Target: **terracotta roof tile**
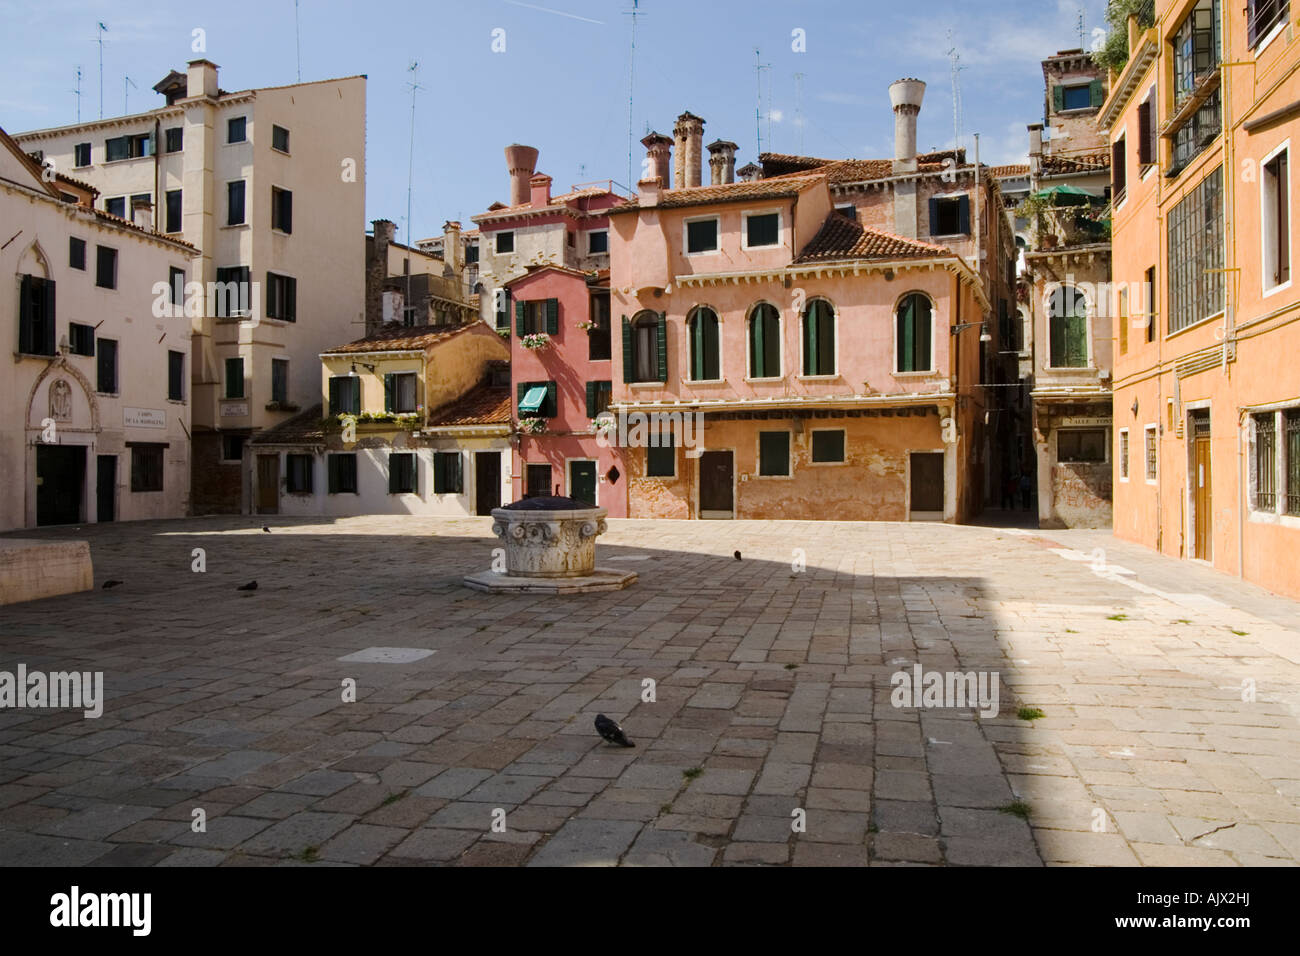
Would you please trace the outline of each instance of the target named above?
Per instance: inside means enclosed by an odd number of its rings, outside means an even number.
[[[725,202],[792,197],[823,178],[821,174],[813,175],[804,174],[757,181],[663,190],[656,208],[674,208]],[[614,215],[640,209],[639,200],[633,200],[612,208],[607,213]]]
[[[994,178],[1006,178],[1022,176],[1028,176],[1030,173],[1030,166],[1026,164],[1010,164],[1012,165],[993,166],[988,169],[988,174]]]
[[[854,260],[890,260],[952,257],[952,251],[944,246],[923,242],[868,228],[838,213],[831,213],[818,233],[795,260],[795,265],[829,261]]]
[[[885,178],[893,174],[893,159],[860,159],[828,160],[797,156],[764,153],[760,155],[766,180],[781,179],[806,175],[812,172],[825,174],[831,183],[855,182]],[[965,149],[936,151],[917,155],[918,172],[936,172],[944,169],[949,158],[958,166],[966,163]]]
[[[321,424],[323,416],[323,405],[318,403],[271,428],[258,433],[250,441],[255,445],[288,444],[323,442],[325,435]]]
[[[1110,170],[1110,157],[1108,153],[1100,153],[1058,157],[1044,156],[1041,164],[1040,171],[1042,175],[1062,175],[1076,173],[1101,173]]]
[[[375,333],[358,340],[326,350],[323,354],[342,354],[381,351],[396,351],[421,350],[469,330],[472,326],[468,325],[451,328],[440,326],[405,326],[398,323],[390,323]]]
[[[452,402],[439,408],[430,415],[428,427],[496,424],[508,424],[511,420],[512,403],[510,387],[480,384]]]

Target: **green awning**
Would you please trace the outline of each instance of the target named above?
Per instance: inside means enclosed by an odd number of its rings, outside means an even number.
[[[545,385],[531,387],[519,404],[519,409],[520,413],[535,413],[539,411],[546,400],[547,394],[547,389]]]

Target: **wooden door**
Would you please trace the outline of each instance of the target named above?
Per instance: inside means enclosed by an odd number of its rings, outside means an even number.
[[[910,511],[914,513],[942,513],[944,509],[944,453],[911,453],[910,458]]]
[[[594,507],[596,503],[596,469],[595,462],[588,460],[571,460],[569,464],[569,497],[586,503]]]
[[[257,513],[262,514],[278,514],[278,509],[280,468],[278,455],[258,455],[257,460],[258,494],[257,499]]]
[[[490,515],[492,510],[501,506],[500,496],[501,490],[501,452],[476,452],[475,457],[475,514],[482,516]]]
[[[82,446],[38,445],[37,453],[37,525],[44,525],[77,523],[81,521],[81,508],[86,466],[86,449]]]
[[[1194,558],[1207,561],[1212,560],[1212,500],[1210,426],[1209,413],[1193,413],[1191,424],[1193,447],[1193,460],[1191,480],[1193,496],[1194,524]]]
[[[734,457],[732,451],[707,451],[702,453],[699,466],[700,482],[700,518],[734,518]]]

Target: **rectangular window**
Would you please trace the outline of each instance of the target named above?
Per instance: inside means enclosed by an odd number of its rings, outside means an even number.
[[[588,233],[588,254],[594,255],[608,252],[608,230],[593,230]]]
[[[186,277],[184,269],[169,267],[169,297],[171,305],[180,307],[180,314],[184,314]]]
[[[675,478],[676,452],[673,432],[669,429],[651,436],[655,443],[647,448],[646,455],[646,477]]]
[[[227,138],[227,143],[241,143],[246,141],[246,117],[237,117],[228,119],[227,128],[228,133]]]
[[[1253,464],[1254,468],[1254,496],[1253,507],[1255,511],[1275,512],[1277,503],[1276,471],[1277,461],[1277,447],[1275,423],[1276,417],[1274,412],[1252,415],[1255,433]]]
[[[688,221],[686,225],[687,233],[686,237],[687,253],[691,254],[712,252],[718,250],[718,219],[712,218],[702,220]]]
[[[126,217],[126,197],[114,197],[105,200],[105,211],[114,216],[125,219]]]
[[[1126,137],[1122,136],[1112,144],[1112,198],[1115,203],[1122,202],[1126,193],[1127,171],[1127,142]]]
[[[389,494],[416,493],[417,485],[417,478],[416,455],[412,453],[389,453]]]
[[[272,371],[271,382],[271,401],[284,405],[288,403],[288,383],[289,361],[285,359],[272,359],[271,366]]]
[[[131,158],[136,158],[147,157],[153,155],[153,151],[152,147],[153,143],[151,135],[147,134],[137,134],[129,136],[129,150]]]
[[[845,431],[841,429],[832,430],[817,430],[812,432],[812,440],[811,451],[812,461],[816,463],[843,463],[845,459]]]
[[[79,143],[74,146],[74,165],[79,168],[91,165],[91,143]]]
[[[1120,478],[1126,480],[1129,478],[1129,459],[1130,450],[1129,443],[1129,431],[1126,429],[1120,431],[1119,436],[1119,462]]]
[[[547,332],[547,300],[530,300],[516,303],[516,309],[523,309],[523,326],[518,330],[520,335],[543,333]]]
[[[780,232],[779,213],[774,212],[761,214],[753,214],[745,216],[746,236],[746,246],[753,247],[775,246],[779,244]]]
[[[312,455],[304,454],[287,454],[286,459],[286,489],[288,493],[301,494],[313,494],[313,483],[314,459]]]
[[[237,225],[244,224],[246,220],[245,205],[245,184],[243,180],[227,182],[227,225]]]
[[[1057,461],[1064,463],[1104,463],[1106,459],[1106,450],[1107,436],[1106,429],[1062,429],[1057,431]]]
[[[360,415],[361,410],[360,377],[342,375],[329,378],[329,390],[328,399],[330,416],[336,416],[342,414]]]
[[[165,194],[165,232],[170,233],[178,233],[182,231],[183,214],[182,195],[182,190],[168,190]]]
[[[612,381],[592,381],[586,383],[586,414],[588,418],[593,419],[608,409],[612,401]]]
[[[268,318],[275,318],[291,322],[296,321],[296,279],[268,272],[267,277],[266,314]]]
[[[436,494],[463,494],[463,480],[462,457],[459,452],[434,452],[434,490]]]
[[[524,417],[553,418],[557,416],[557,388],[554,381],[534,381],[517,383],[517,406],[520,415]]]
[[[525,497],[538,497],[549,496],[553,494],[551,479],[551,466],[547,464],[527,464],[525,472]]]
[[[1119,351],[1122,356],[1128,352],[1128,343],[1130,319],[1128,312],[1128,302],[1127,289],[1120,289],[1118,295],[1118,314],[1117,318],[1118,328]]]
[[[103,246],[97,246],[97,270],[96,285],[101,288],[112,289],[117,288],[117,250]]]
[[[1285,436],[1285,456],[1286,504],[1285,513],[1292,516],[1300,516],[1300,409],[1285,410],[1283,420]]]
[[[131,449],[131,492],[163,492],[164,445],[133,445]]]
[[[506,231],[504,232],[498,232],[495,236],[495,250],[496,254],[514,253],[514,240],[515,236],[513,231]]]
[[[963,195],[951,197],[934,197],[929,200],[930,226],[930,234],[935,236],[966,235],[970,233],[969,196]]]
[[[245,386],[244,361],[242,357],[235,357],[225,359],[225,385],[224,398],[229,399],[240,399],[245,397]]]
[[[169,153],[180,152],[183,148],[183,127],[173,127],[165,130],[164,134],[165,138],[165,151]]]
[[[125,136],[105,139],[105,162],[112,162],[130,158],[130,148],[129,137]]]
[[[607,292],[593,295],[590,301],[591,307],[590,318],[594,324],[588,331],[588,357],[590,361],[602,361],[611,359],[611,303],[610,296]]]
[[[1063,87],[1061,110],[1065,111],[1091,108],[1092,102],[1090,84],[1085,83]]]
[[[1289,0],[1248,0],[1247,13],[1248,46],[1253,49],[1280,24],[1286,21],[1289,13]]]
[[[1225,299],[1224,250],[1223,169],[1219,166],[1172,209],[1168,217],[1169,333],[1179,331],[1222,311]]]
[[[854,221],[858,221],[858,214],[856,205],[852,204],[834,206],[835,212]]]
[[[759,435],[759,465],[758,472],[760,476],[769,476],[786,477],[790,475],[790,433],[786,431],[761,431]]]
[[[86,267],[86,244],[84,240],[76,237],[70,237],[69,244],[69,267],[75,269],[84,271]]]
[[[1156,125],[1153,111],[1155,101],[1154,92],[1138,106],[1138,162],[1140,167],[1145,168],[1156,163],[1157,153]]]
[[[289,131],[286,129],[277,125],[272,125],[272,148],[281,152],[288,153],[290,140]]]
[[[96,341],[97,392],[104,394],[116,394],[118,390],[118,364],[117,360],[118,344],[116,340],[100,338]]]
[[[1290,203],[1288,150],[1283,150],[1263,165],[1263,221],[1264,260],[1263,267],[1264,288],[1268,290],[1285,284],[1290,281],[1290,222],[1289,207]]]
[[[247,436],[242,434],[224,434],[222,438],[222,461],[230,463],[237,463],[242,462]]]
[[[417,409],[417,375],[413,372],[406,373],[390,373],[384,375],[385,395],[385,410],[396,413],[414,413]]]
[[[510,325],[511,303],[511,294],[509,289],[498,289],[494,294],[496,310],[495,308],[496,328],[508,330]]]
[[[69,323],[69,346],[71,354],[86,356],[93,356],[95,352],[95,331],[93,326],[76,323]]]
[[[168,350],[168,400],[183,401],[185,396],[184,387],[184,353]]]
[[[1146,269],[1144,290],[1146,298],[1145,307],[1145,341],[1149,343],[1155,341],[1158,318],[1156,306],[1157,302],[1156,271],[1154,266]]]
[[[218,267],[216,271],[216,283],[211,291],[212,301],[212,315],[219,317],[230,317],[248,314],[251,310],[251,300],[250,269],[246,266]]]
[[[355,453],[344,453],[327,455],[328,469],[328,494],[358,493],[357,472],[357,457]]]
[[[293,195],[291,191],[281,189],[277,187],[272,187],[272,228],[277,229],[285,233],[292,233],[292,204]]]
[[[1145,479],[1149,481],[1155,481],[1157,477],[1157,463],[1158,453],[1157,430],[1155,426],[1147,426],[1144,433],[1145,441]]]

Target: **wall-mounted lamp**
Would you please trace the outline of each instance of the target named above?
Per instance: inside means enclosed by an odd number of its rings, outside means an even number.
[[[359,364],[373,374],[375,371],[375,366],[371,364],[354,362],[351,365],[349,372],[349,377],[355,377],[357,374],[356,369]]]

